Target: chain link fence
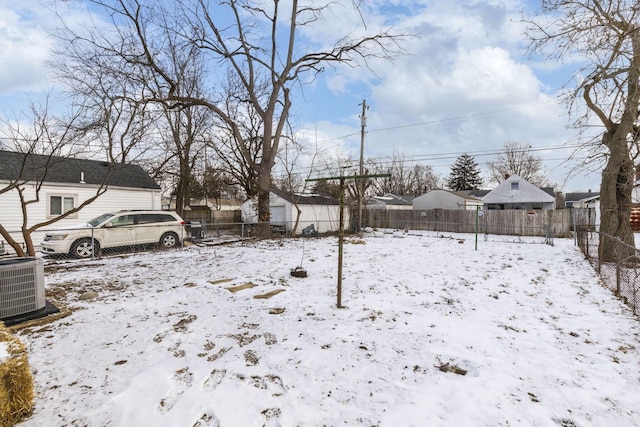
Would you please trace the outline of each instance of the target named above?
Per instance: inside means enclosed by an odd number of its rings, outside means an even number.
[[[634,247],[624,243],[619,239],[610,235],[589,229],[585,227],[577,227],[576,232],[576,243],[586,258],[594,267],[602,279],[603,283],[627,304],[632,310],[635,315],[639,315],[640,305],[640,251]],[[601,246],[604,242],[608,246],[607,251],[602,250]]]

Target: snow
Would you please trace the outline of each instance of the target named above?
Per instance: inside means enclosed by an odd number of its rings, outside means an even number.
[[[8,349],[8,343],[6,342],[0,342],[0,363],[4,363],[8,359],[10,355]]]
[[[34,415],[21,426],[123,426],[140,425],[185,426],[519,426],[635,426],[640,421],[639,323],[626,306],[601,285],[592,268],[569,239],[556,239],[552,247],[539,238],[524,240],[493,235],[476,243],[474,235],[438,235],[426,232],[378,231],[347,239],[344,248],[342,308],[337,308],[337,238],[266,240],[162,252],[116,256],[92,261],[47,260],[47,296],[74,309],[71,316],[21,332],[20,339],[27,345],[37,393]],[[290,270],[300,265],[309,273],[307,278],[291,277]],[[79,296],[90,290],[98,292],[98,299],[80,300]],[[227,289],[251,283],[256,286],[232,292]],[[285,290],[269,298],[253,298],[277,290]]]

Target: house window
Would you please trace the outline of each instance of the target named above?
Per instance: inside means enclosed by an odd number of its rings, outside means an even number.
[[[76,204],[76,196],[60,195],[50,195],[48,201],[49,208],[48,215],[49,217],[53,217],[61,215],[75,208]]]
[[[515,181],[510,183],[511,187],[511,190],[518,190],[519,188],[519,182]]]

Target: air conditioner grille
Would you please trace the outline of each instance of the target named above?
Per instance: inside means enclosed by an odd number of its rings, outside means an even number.
[[[25,268],[18,268],[2,271],[0,269],[0,318],[8,317],[39,309],[37,296],[35,271],[33,266]]]

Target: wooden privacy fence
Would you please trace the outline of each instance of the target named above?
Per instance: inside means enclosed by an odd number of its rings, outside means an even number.
[[[237,223],[241,222],[241,210],[211,210],[207,208],[201,209],[193,208],[190,210],[185,210],[183,213],[183,219],[191,221],[192,220],[206,222],[216,222],[221,224],[232,223]]]
[[[524,210],[483,210],[478,212],[474,210],[396,210],[364,209],[363,214],[363,226],[367,227],[424,230],[463,233],[473,233],[477,231],[488,234],[503,234],[525,236],[546,236],[551,232],[558,237],[567,237],[577,224],[591,228],[595,227],[595,209],[580,208],[576,209],[539,210],[528,211]],[[352,213],[357,216],[357,211]]]

